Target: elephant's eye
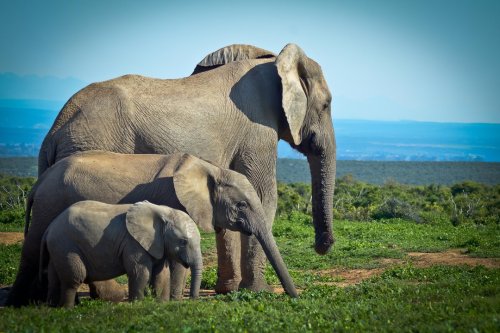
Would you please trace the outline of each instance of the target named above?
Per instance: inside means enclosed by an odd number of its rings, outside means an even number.
[[[243,210],[247,208],[248,206],[247,202],[245,201],[241,201],[237,203],[236,206],[238,210]]]
[[[179,243],[182,247],[183,246],[187,245],[188,242],[187,239],[182,239],[182,237],[179,241]]]

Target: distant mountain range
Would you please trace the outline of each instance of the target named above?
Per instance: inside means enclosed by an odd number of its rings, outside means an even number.
[[[415,161],[471,161],[500,162],[500,124],[460,123],[442,123],[403,121],[379,121],[334,119],[337,147],[337,159],[342,160]],[[4,72],[0,77],[0,156],[32,156],[37,155],[41,143],[59,111],[69,97],[88,83],[73,78],[61,79],[54,77],[20,76]],[[301,154],[292,149],[285,141],[278,144],[278,157],[283,158],[304,158]]]

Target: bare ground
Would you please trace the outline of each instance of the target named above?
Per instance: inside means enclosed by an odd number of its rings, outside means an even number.
[[[454,249],[443,252],[432,253],[416,252],[409,252],[404,260],[400,259],[384,258],[379,261],[381,267],[372,269],[355,269],[337,268],[313,272],[341,280],[338,282],[326,282],[325,284],[343,287],[358,284],[367,279],[379,275],[392,266],[410,262],[417,267],[429,267],[435,265],[462,265],[477,266],[481,265],[490,268],[500,268],[500,258],[477,258],[466,255],[464,249]],[[21,242],[24,238],[23,233],[9,232],[0,232],[0,244],[12,244]],[[217,261],[215,251],[210,251],[205,259],[205,266],[215,266]],[[83,284],[79,290],[81,296],[88,296],[88,286]],[[200,296],[212,296],[216,293],[212,290],[200,290]],[[274,286],[274,292],[283,294],[284,290],[279,286]],[[184,296],[188,297],[188,291],[187,289]],[[122,288],[127,289],[126,284]],[[0,294],[0,305],[2,298]]]
[[[23,233],[15,232],[0,232],[0,244],[4,244],[8,245],[18,243],[23,241],[24,237]]]

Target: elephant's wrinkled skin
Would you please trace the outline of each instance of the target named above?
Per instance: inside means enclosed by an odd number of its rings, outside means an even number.
[[[145,289],[150,280],[159,280],[154,274],[159,272],[171,261],[179,261],[183,266],[191,268],[192,275],[190,294],[191,298],[198,298],[201,281],[202,259],[200,243],[200,235],[194,222],[186,213],[164,206],[155,205],[146,201],[130,205],[111,205],[93,201],[80,201],[67,209],[54,220],[44,234],[41,245],[40,256],[40,279],[46,266],[48,270],[48,304],[73,308],[77,290],[80,284],[84,282],[107,280],[126,273],[128,277],[129,293],[129,300],[139,300],[143,298]],[[158,300],[168,300],[170,287],[166,285],[152,285]]]
[[[278,140],[284,140],[307,157],[312,177],[312,203],[316,252],[325,254],[334,242],[331,225],[335,170],[335,142],[331,113],[331,94],[319,65],[294,44],[287,44],[277,57],[271,52],[246,45],[232,45],[209,54],[197,67],[194,75],[182,79],[166,80],[127,75],[113,80],[92,84],[75,94],[63,107],[43,143],[39,155],[39,175],[57,161],[76,152],[96,149],[125,153],[149,153],[168,154],[180,151],[189,153],[244,174],[256,190],[264,206],[268,227],[272,224],[277,206],[276,165]],[[263,276],[265,257],[255,238],[229,232],[216,236],[219,256],[217,292],[226,292],[242,287],[258,290],[267,288]]]

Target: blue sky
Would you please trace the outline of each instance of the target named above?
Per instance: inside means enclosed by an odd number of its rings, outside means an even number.
[[[210,52],[228,44],[237,43],[252,44],[278,53],[285,44],[293,42],[301,46],[308,55],[320,63],[334,96],[334,119],[408,120],[462,122],[500,122],[500,1],[463,0],[379,1],[147,1],[16,1],[2,1],[0,8],[0,72],[11,72],[17,74],[76,78],[84,83],[103,80],[130,73],[163,78],[174,78],[189,75],[197,62]]]

